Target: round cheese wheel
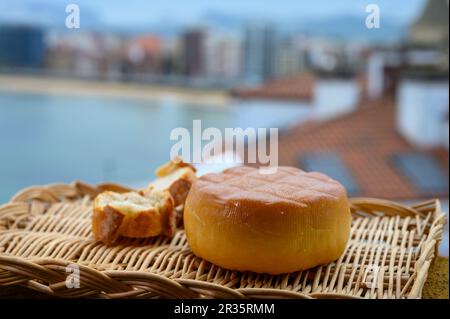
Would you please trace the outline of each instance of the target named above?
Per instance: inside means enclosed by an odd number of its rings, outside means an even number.
[[[308,173],[292,167],[279,167],[275,174],[261,174],[257,168],[242,166],[229,169],[222,173],[205,175],[197,179],[192,186],[185,203],[184,216],[184,224],[186,236],[194,254],[221,267],[233,270],[273,274],[287,273],[306,269],[337,260],[344,251],[350,234],[351,216],[346,190],[340,183],[321,173],[314,172]]]

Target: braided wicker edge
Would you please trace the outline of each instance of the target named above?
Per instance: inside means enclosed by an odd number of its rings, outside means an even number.
[[[356,296],[332,293],[314,293],[306,294],[279,289],[257,288],[245,288],[233,289],[213,283],[189,279],[171,279],[154,273],[133,271],[101,271],[79,264],[82,288],[76,289],[66,289],[66,267],[74,263],[66,260],[44,259],[29,260],[22,258],[0,253],[0,286],[20,285],[55,297],[72,298],[109,298],[113,299],[128,298],[225,298],[230,299],[253,298],[344,299],[364,299]],[[443,236],[444,227],[446,222],[446,215],[442,212],[439,200],[430,200],[411,207],[385,200],[364,198],[354,198],[350,200],[352,212],[362,211],[367,212],[373,210],[383,211],[385,215],[418,216],[422,215],[421,209],[432,206],[436,207],[431,219],[432,224],[417,261],[409,285],[413,285],[406,298],[413,299],[420,298],[430,265],[437,254],[438,246]],[[113,183],[104,183],[93,186],[79,181],[75,181],[70,184],[52,184],[41,186],[34,186],[24,189],[13,196],[9,202],[0,207],[0,213],[6,206],[33,200],[38,200],[49,203],[55,203],[64,198],[73,199],[88,195],[91,199],[104,190],[112,190],[120,192],[129,191],[133,189]]]

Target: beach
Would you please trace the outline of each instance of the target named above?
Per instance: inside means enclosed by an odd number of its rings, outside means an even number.
[[[201,106],[228,106],[230,99],[228,92],[220,90],[204,90],[151,85],[135,83],[103,82],[97,81],[88,81],[60,78],[41,76],[0,74],[0,90],[11,92],[28,93],[62,94],[72,96],[93,96],[111,98],[122,98],[152,101],[169,100],[181,100],[185,103]]]

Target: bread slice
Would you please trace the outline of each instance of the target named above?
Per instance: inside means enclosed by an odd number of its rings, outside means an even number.
[[[156,169],[155,173],[157,177],[162,177],[168,175],[179,168],[188,167],[189,167],[195,174],[196,170],[191,164],[183,162],[183,161],[180,157],[176,156],[175,158],[164,164]]]
[[[151,189],[163,191],[168,191],[173,197],[175,206],[184,205],[187,196],[191,186],[196,179],[195,168],[189,164],[182,162],[180,158],[176,158],[156,170],[156,175],[159,177],[148,185],[147,190],[151,190]]]
[[[178,157],[157,169],[156,174],[158,178],[149,184],[146,189],[136,192],[120,192],[106,191],[99,194],[94,201],[94,210],[92,222],[92,230],[95,238],[107,244],[113,243],[120,236],[143,238],[161,235],[173,236],[176,229],[177,222],[181,223],[183,206],[192,184],[196,179],[195,168],[189,164],[185,163]]]
[[[94,202],[94,210],[92,222],[92,230],[95,238],[107,244],[111,244],[120,236],[140,238],[152,237],[160,235],[173,236],[175,232],[176,224],[176,218],[173,199],[169,192],[152,189],[147,191],[119,193],[108,191],[103,192],[97,196]]]

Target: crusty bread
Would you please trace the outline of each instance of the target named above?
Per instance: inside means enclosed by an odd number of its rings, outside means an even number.
[[[157,179],[152,182],[148,185],[147,190],[154,189],[163,191],[166,190],[171,194],[174,200],[175,206],[184,205],[188,193],[192,184],[196,179],[195,168],[189,164],[183,162],[178,158],[177,158],[160,167],[156,171]]]
[[[198,178],[191,188],[185,204],[184,217],[184,225],[187,238],[194,254],[222,267],[234,270],[273,274],[288,273],[306,269],[336,260],[344,251],[350,232],[351,216],[345,188],[338,182],[321,173],[307,173],[292,167],[279,167],[276,173],[264,175],[260,174],[257,168],[243,166],[229,169],[219,174],[208,174]]]
[[[180,168],[187,167],[189,167],[195,174],[196,170],[191,164],[183,162],[181,158],[177,156],[177,157],[162,165],[156,169],[155,173],[157,177],[162,177],[167,175]]]
[[[192,183],[196,180],[195,168],[189,164],[185,163],[180,158],[176,158],[157,169],[156,174],[158,178],[149,184],[145,189],[138,192],[117,192],[107,191],[98,195],[94,202],[94,212],[92,222],[93,235],[96,239],[108,244],[113,242],[120,236],[145,238],[160,235],[173,236],[178,220],[181,224],[182,216],[181,212]]]
[[[183,167],[175,170],[171,172],[167,175],[158,178],[149,184],[147,189],[166,190],[171,194],[174,200],[176,206],[184,204],[186,198],[192,184],[195,181],[196,177],[195,173],[191,167]]]
[[[175,232],[175,217],[174,202],[172,197],[168,191],[150,190],[142,192],[135,192],[117,193],[109,191],[105,191],[97,196],[94,202],[94,211],[92,221],[92,230],[95,238],[107,244],[113,243],[119,236],[134,237],[140,238],[151,237],[159,235],[173,236]]]

